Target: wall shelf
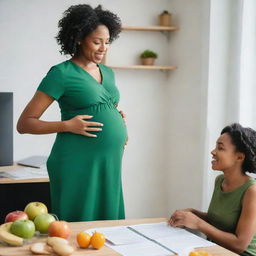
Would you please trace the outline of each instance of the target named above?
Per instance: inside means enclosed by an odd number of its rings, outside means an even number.
[[[120,66],[108,65],[110,68],[115,69],[132,69],[149,70],[174,70],[178,68],[175,66],[162,66],[152,65],[153,66],[146,65],[134,65]]]
[[[122,26],[122,30],[140,31],[172,31],[180,29],[178,28],[180,27],[174,26],[144,26],[146,27],[142,26]]]
[[[122,30],[133,31],[155,31],[157,32],[158,31],[168,35],[170,34],[168,32],[172,31],[179,30],[179,27],[177,26],[122,26]],[[128,69],[133,70],[131,69],[144,70],[155,70],[168,71],[177,69],[177,67],[175,66],[167,66],[163,65],[159,66],[155,65],[150,66],[146,65],[125,65],[121,66],[115,65],[111,65],[105,64],[108,66],[113,69]]]

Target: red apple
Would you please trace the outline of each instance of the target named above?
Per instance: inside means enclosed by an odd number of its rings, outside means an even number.
[[[17,220],[27,220],[29,219],[27,214],[25,212],[16,210],[16,211],[11,212],[6,215],[5,219],[5,223],[8,222],[13,222]]]
[[[52,237],[59,237],[67,239],[69,236],[71,232],[71,230],[68,223],[65,221],[55,221],[51,222],[48,228],[48,235]]]
[[[37,216],[44,213],[48,213],[48,209],[47,209],[46,205],[40,202],[29,202],[31,203],[27,204],[24,210],[24,212],[26,212],[30,220],[34,220],[36,216]]]

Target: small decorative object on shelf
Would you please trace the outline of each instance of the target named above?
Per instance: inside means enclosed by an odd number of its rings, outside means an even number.
[[[171,26],[171,14],[166,10],[164,10],[159,16],[159,25],[162,26]]]
[[[154,65],[155,60],[158,56],[157,53],[156,53],[151,50],[150,50],[146,49],[148,50],[143,51],[140,55],[142,61],[142,65]]]

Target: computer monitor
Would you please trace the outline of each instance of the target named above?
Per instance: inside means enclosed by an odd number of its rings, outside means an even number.
[[[13,165],[13,93],[11,92],[0,92],[0,166],[4,166]]]

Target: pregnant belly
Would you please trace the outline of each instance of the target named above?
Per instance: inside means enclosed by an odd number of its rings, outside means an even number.
[[[102,131],[98,132],[89,132],[97,135],[97,143],[104,144],[112,145],[116,145],[117,146],[121,144],[123,146],[126,140],[127,136],[127,132],[125,124],[123,119],[121,115],[117,110],[118,109],[110,109],[112,110],[103,111],[96,113],[92,114],[93,116],[92,121],[103,123]]]
[[[80,154],[86,152],[89,154],[91,152],[95,153],[106,152],[110,153],[114,151],[123,151],[124,145],[126,141],[127,137],[127,130],[124,121],[122,117],[116,108],[107,108],[100,111],[89,111],[81,112],[78,114],[85,115],[92,115],[93,118],[87,120],[103,123],[102,131],[96,132],[89,132],[98,136],[96,137],[89,137],[81,135],[70,133],[58,133],[52,150],[59,155],[67,155],[70,153],[74,154],[75,153]]]

